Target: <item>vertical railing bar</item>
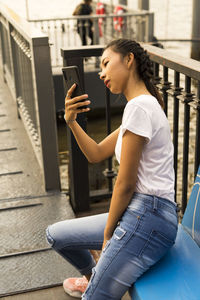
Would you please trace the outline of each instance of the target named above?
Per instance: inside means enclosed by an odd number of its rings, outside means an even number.
[[[32,93],[31,84],[32,80],[30,73],[29,63],[29,59],[26,55],[25,57],[26,71],[27,77],[26,75],[26,79],[27,83],[26,81],[27,87],[28,97],[31,109],[29,113],[30,113],[31,118],[32,122],[34,119],[35,113],[33,109],[32,108],[33,105],[32,104],[33,102],[32,101],[33,97],[32,99]]]
[[[24,91],[25,91],[24,84],[25,86],[24,79],[24,75],[23,77],[24,72],[24,68],[22,56],[23,55],[22,50],[19,46],[20,45],[17,45],[19,53],[19,70],[21,81],[20,79],[21,83],[21,95],[25,105],[27,105],[26,100],[25,94]]]
[[[177,176],[178,158],[178,140],[179,122],[179,100],[176,96],[180,94],[180,73],[176,71],[174,73],[174,104],[173,123],[173,135],[174,153],[174,162],[175,180],[175,200],[176,202],[177,190]]]
[[[6,50],[8,56],[8,60],[7,64],[9,71],[12,77],[13,73],[13,68],[12,55],[11,40],[11,25],[9,21],[8,23],[7,38],[7,42],[8,42],[7,46],[8,46]]]
[[[31,64],[31,57],[27,57],[26,55],[26,64],[28,76],[26,77],[28,78],[27,85],[29,92],[29,96],[31,107],[31,111],[30,111],[32,123],[33,123],[34,127],[37,131],[39,133],[38,131],[37,116],[35,104],[34,98],[33,85],[32,71]]]
[[[162,89],[163,93],[164,105],[164,110],[167,117],[168,114],[168,95],[167,91],[169,83],[168,82],[168,67],[163,66],[163,85]]]
[[[22,85],[22,81],[20,67],[20,51],[19,47],[15,41],[14,40],[16,52],[17,69],[17,73],[19,74],[17,74],[19,78],[18,77],[19,83],[19,95],[17,95],[22,97],[22,89],[23,89]]]
[[[160,83],[160,79],[161,79],[159,76],[159,64],[154,62],[153,64],[154,78],[154,82],[156,85]]]
[[[15,84],[15,88],[16,100],[19,96],[19,81],[18,70],[17,72],[18,68],[18,55],[17,46],[15,41],[11,33],[11,46],[12,50],[13,64],[13,73]]]
[[[106,120],[107,130],[107,134],[108,136],[111,132],[111,121],[110,104],[110,92],[108,88],[106,86]],[[113,172],[112,167],[112,157],[111,157],[109,158],[108,159],[108,170],[105,172],[108,179],[109,192],[113,190],[112,175]]]
[[[31,105],[32,107],[31,103],[31,100],[28,93],[28,85],[27,87],[28,80],[27,75],[29,74],[27,74],[26,57],[24,52],[24,48],[21,53],[22,53],[22,57],[23,69],[24,87],[24,95],[26,103],[26,106],[28,110],[30,113],[31,114],[32,114]]]
[[[197,104],[196,121],[196,133],[195,150],[195,156],[194,173],[194,177],[195,179],[198,169],[198,168],[200,164],[200,148],[199,150],[200,142],[200,81],[198,81],[197,86]]]
[[[64,47],[64,40],[65,26],[64,22],[60,21],[59,31],[61,44],[59,47],[60,49]]]
[[[184,109],[184,121],[183,150],[183,159],[182,178],[182,213],[184,214],[185,209],[187,205],[187,200],[188,182],[188,164],[189,144],[189,133],[190,113],[190,106],[188,105],[191,89],[191,78],[187,76],[185,76],[185,90]]]
[[[58,54],[59,53],[58,50],[58,36],[57,38],[58,34],[57,30],[58,28],[57,23],[55,20],[53,23],[54,32],[54,36],[55,50],[55,55],[56,65],[59,65],[59,61]]]
[[[85,20],[84,27],[85,36],[86,40],[86,44],[88,44],[88,41],[87,40],[89,36],[89,24],[88,20]]]
[[[111,124],[110,109],[110,92],[108,88],[106,88],[106,116],[107,130],[107,134],[108,136],[111,132]]]

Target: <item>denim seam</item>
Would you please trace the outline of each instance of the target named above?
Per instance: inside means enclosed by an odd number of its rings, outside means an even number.
[[[137,257],[140,258],[141,258],[142,255],[150,242],[150,240],[154,231],[152,228],[150,235],[149,233],[149,235],[148,239],[143,247],[140,251],[140,252]]]
[[[174,240],[172,240],[168,238],[162,233],[160,231],[154,230],[157,235],[159,235],[168,242],[172,244],[174,243]]]

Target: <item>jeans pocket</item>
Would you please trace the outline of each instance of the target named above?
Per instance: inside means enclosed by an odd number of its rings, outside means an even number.
[[[170,239],[162,233],[158,232],[159,231],[152,230],[147,241],[144,246],[139,255],[141,257],[146,258],[149,263],[151,261],[150,265],[156,262],[164,256],[169,249],[173,246],[174,242],[175,241]]]

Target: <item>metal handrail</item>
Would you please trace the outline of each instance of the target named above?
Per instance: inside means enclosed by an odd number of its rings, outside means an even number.
[[[0,23],[2,62],[4,80],[7,82],[17,106],[18,113],[22,120],[33,147],[44,177],[44,185],[46,190],[60,190],[60,180],[58,163],[57,134],[55,118],[55,103],[53,90],[52,73],[49,44],[48,36],[37,29],[33,29],[26,21],[17,15],[12,10],[1,4],[0,7]]]
[[[152,61],[161,65],[163,65],[168,68],[175,70],[194,79],[199,80],[200,80],[200,62],[196,60],[185,57],[179,56],[178,55],[160,48],[149,45],[143,44],[144,47],[148,52]]]

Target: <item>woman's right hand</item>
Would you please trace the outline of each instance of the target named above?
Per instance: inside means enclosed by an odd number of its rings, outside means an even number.
[[[73,84],[71,88],[68,91],[65,100],[65,119],[67,123],[70,122],[75,121],[78,113],[81,113],[89,111],[90,109],[89,107],[85,108],[82,108],[82,106],[86,106],[90,104],[90,101],[85,99],[89,98],[88,97],[88,95],[86,94],[72,98],[71,97],[76,87],[76,84]],[[83,101],[84,100],[86,101]]]

